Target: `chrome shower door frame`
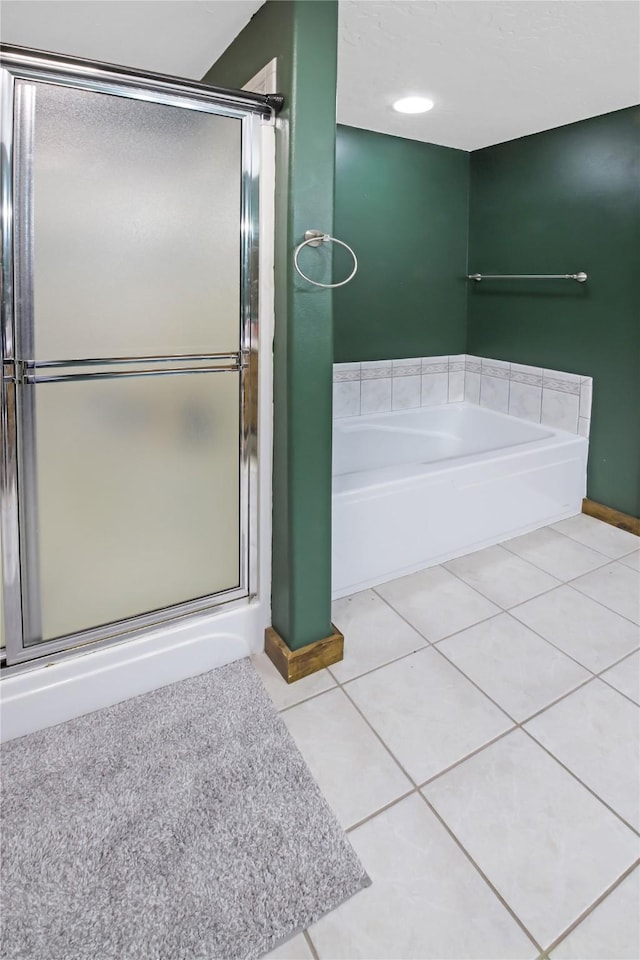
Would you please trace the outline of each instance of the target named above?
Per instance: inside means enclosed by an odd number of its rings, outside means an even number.
[[[224,90],[174,78],[124,70],[118,67],[11,48],[0,48],[1,157],[0,166],[2,261],[2,297],[0,322],[1,374],[0,520],[2,532],[2,575],[7,666],[75,650],[78,646],[117,643],[184,618],[200,615],[220,605],[253,597],[257,588],[257,425],[259,205],[260,120],[274,113],[265,96]],[[26,611],[27,581],[37,582],[37,524],[25,522],[25,511],[35,509],[36,466],[30,434],[33,425],[32,396],[36,374],[31,333],[33,328],[30,202],[31,183],[22,163],[15,163],[17,130],[22,161],[30,138],[32,98],[16,98],[17,81],[38,81],[229,117],[241,121],[241,193],[240,348],[233,367],[239,372],[240,480],[239,583],[237,587],[47,641],[25,643],[25,624],[38,622],[39,610]],[[101,363],[161,365],[179,358],[126,358],[102,358]],[[231,356],[182,357],[188,361],[209,360],[216,366]],[[84,366],[66,364],[72,371],[66,378],[83,379]],[[16,217],[14,197],[20,189],[22,218]],[[127,367],[118,376],[150,375]],[[165,369],[161,373],[197,372],[197,367],[184,371]],[[64,366],[40,363],[37,368]],[[55,379],[56,369],[44,371]]]

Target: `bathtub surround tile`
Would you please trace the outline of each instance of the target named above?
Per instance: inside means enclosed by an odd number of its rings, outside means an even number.
[[[538,422],[589,437],[592,381],[589,377],[504,361],[462,354],[456,355],[333,364],[334,384],[361,383],[361,401],[356,397],[356,387],[334,390],[335,417],[351,416],[446,403],[470,402],[532,422]],[[402,386],[394,384],[397,379],[410,379],[421,376],[420,401],[416,401],[418,388],[415,380]],[[363,385],[369,381],[385,381],[390,378],[394,382],[378,389]],[[391,407],[387,407],[387,396],[391,389]]]
[[[640,646],[640,633],[634,624],[567,585],[512,608],[510,614],[593,672],[600,672]]]
[[[373,882],[371,886],[340,906],[311,927],[309,933],[320,958],[347,958],[365,960],[387,960],[391,958],[456,958],[460,960],[479,960],[490,957],[496,960],[534,960],[538,952],[422,799],[415,793],[351,832],[349,838]]]
[[[573,581],[572,586],[576,589],[637,624],[640,624],[640,598],[638,590],[638,578],[637,573],[627,566],[616,561],[606,566],[585,575]]]
[[[547,946],[562,934],[634,861],[638,854],[638,837],[523,731],[516,730],[424,787],[422,791],[538,942]]]
[[[391,377],[386,377],[377,379],[363,379],[361,382],[361,415],[392,411],[392,381]]]
[[[341,689],[336,689],[293,707],[280,714],[329,804],[345,829],[364,819],[412,789],[412,785],[357,711]]]
[[[592,377],[581,380],[580,391],[579,416],[582,418],[590,419],[591,415],[592,397]]]
[[[578,422],[578,434],[588,439],[590,435],[590,420],[585,418],[579,417]]]
[[[535,367],[516,363],[512,363],[511,366],[510,378],[512,382],[524,384],[538,387],[542,387],[543,379],[543,372],[542,368]]]
[[[611,559],[617,559],[640,549],[640,537],[585,514],[578,514],[570,518],[551,525],[551,529],[563,534],[605,555]]]
[[[282,710],[304,700],[317,695],[336,686],[335,681],[327,669],[320,670],[292,684],[287,683],[264,652],[251,656],[252,662],[277,710]]]
[[[518,555],[563,581],[569,580],[605,564],[607,559],[601,554],[549,528],[546,527],[504,542],[503,547]]]
[[[505,361],[482,358],[481,363],[481,371],[483,376],[490,376],[499,379],[510,380],[510,370],[511,364]]]
[[[396,376],[394,370],[394,376],[392,380],[392,410],[399,410],[419,408],[421,403],[421,377],[418,375],[406,375]]]
[[[479,405],[480,401],[480,395],[481,377],[480,373],[472,372],[467,369],[465,373],[465,378],[464,397],[465,401]]]
[[[509,615],[503,614],[468,629],[439,643],[438,648],[489,696],[519,723],[590,678],[591,674]]]
[[[545,385],[542,392],[542,409],[541,422],[546,425],[565,430],[577,434],[578,424],[579,399],[577,395],[561,392],[555,389],[550,389]]]
[[[452,371],[451,368],[449,372],[448,395],[448,402],[462,402],[465,398],[465,376],[464,369],[461,371]]]
[[[345,636],[344,659],[330,668],[339,682],[343,683],[398,658],[422,648],[427,644],[423,637],[415,630],[372,590],[367,590],[351,596],[335,601],[332,608],[332,621]]]
[[[580,395],[580,388],[582,380],[586,378],[576,374],[566,372],[544,369],[543,372],[543,387],[578,396]]]
[[[498,412],[507,413],[509,405],[509,382],[508,378],[498,378],[494,376],[485,375],[484,369],[481,377],[480,396],[480,406],[494,410]]]
[[[359,379],[355,381],[342,381],[334,382],[333,387],[333,415],[335,419],[360,415],[361,411],[361,383]]]
[[[640,870],[638,868],[627,877],[564,939],[549,954],[551,960],[609,960],[636,960],[640,955],[640,926],[637,919],[640,896]]]
[[[640,829],[640,713],[636,705],[598,679],[595,679],[527,723],[524,728],[598,796],[636,829]]]
[[[437,357],[425,357],[421,358],[421,370],[423,374],[428,373],[434,374],[437,373],[448,373],[449,367],[449,356],[439,356]]]
[[[560,584],[558,580],[500,546],[496,545],[447,562],[443,566],[502,608],[506,609],[554,588]]]
[[[361,364],[361,380],[367,380],[392,377],[392,360],[382,360],[380,361],[363,361]]]
[[[499,613],[501,609],[442,567],[432,567],[376,587],[375,591],[430,642],[435,642],[449,635]]]
[[[423,373],[421,379],[421,406],[428,406],[442,404],[448,402],[448,392],[449,376],[447,372],[437,373]]]
[[[482,370],[482,359],[471,355],[466,355],[465,364],[465,371],[476,374],[481,374]]]
[[[361,364],[357,362],[350,362],[346,363],[334,364],[333,371],[333,382],[348,382],[360,380],[361,374]]]
[[[410,358],[408,359],[398,359],[392,361],[392,374],[393,378],[400,377],[419,376],[421,372],[421,358]]]
[[[542,393],[542,387],[516,381],[512,379],[510,384],[508,413],[513,416],[536,423],[540,423],[541,417]]]
[[[607,683],[639,705],[640,705],[640,652],[635,652],[602,674],[602,680]]]
[[[416,784],[423,783],[510,728],[514,723],[452,665],[434,649],[427,648],[350,682],[344,689]]]

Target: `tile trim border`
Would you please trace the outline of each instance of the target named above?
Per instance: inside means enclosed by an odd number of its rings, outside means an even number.
[[[462,354],[455,355],[341,363],[333,364],[333,384],[354,384],[354,387],[334,389],[334,419],[350,416],[367,415],[399,409],[412,409],[444,403],[465,401],[507,413],[520,419],[556,427],[589,438],[593,381],[591,377],[511,362]],[[417,378],[401,390],[392,389],[392,384],[402,378]],[[369,387],[364,402],[362,385],[368,381],[379,381],[379,387]]]

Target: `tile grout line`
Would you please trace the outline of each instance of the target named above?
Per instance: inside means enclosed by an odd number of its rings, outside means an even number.
[[[547,948],[545,952],[547,955],[558,946],[592,913],[640,866],[640,858],[638,858],[611,884],[607,887],[603,893],[570,924]]]
[[[308,946],[310,950],[313,960],[319,960],[319,955],[313,942],[310,934],[308,928],[303,931],[303,935]]]
[[[422,792],[418,791],[419,795],[428,808],[458,847],[510,915],[536,948],[539,953],[543,953],[543,948],[536,939],[530,932],[512,908],[507,902],[467,850],[460,840],[441,816],[434,806]]]

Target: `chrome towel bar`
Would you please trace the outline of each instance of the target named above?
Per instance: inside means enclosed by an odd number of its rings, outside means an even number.
[[[550,275],[497,275],[475,274],[468,275],[468,279],[476,281],[499,279],[521,279],[525,280],[532,279],[550,279],[573,280],[582,283],[587,281],[588,277],[586,273],[582,271],[574,274]]]

